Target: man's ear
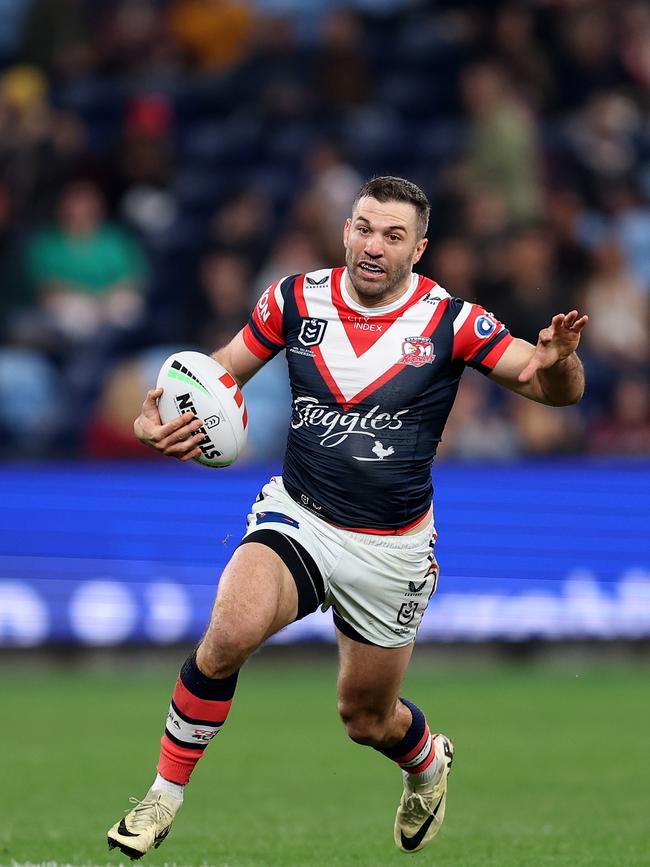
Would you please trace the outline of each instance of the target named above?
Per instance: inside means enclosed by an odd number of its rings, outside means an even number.
[[[343,242],[345,247],[347,248],[349,233],[351,225],[351,218],[347,218],[344,225],[343,232]]]
[[[416,245],[413,256],[413,264],[416,264],[422,257],[428,245],[428,239],[422,238]]]

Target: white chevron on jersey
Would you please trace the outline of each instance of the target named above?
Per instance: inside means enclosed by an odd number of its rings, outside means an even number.
[[[281,313],[284,309],[284,298],[282,294],[282,281],[278,280],[275,285],[274,292],[274,298]]]
[[[426,328],[437,313],[438,307],[433,301],[450,297],[445,290],[437,285],[428,303],[417,303],[408,307],[386,327],[386,331],[359,357],[351,344],[332,299],[331,286],[331,271],[327,271],[328,281],[316,285],[316,281],[322,278],[326,272],[320,271],[309,275],[304,279],[303,294],[308,316],[327,321],[327,327],[322,341],[315,351],[320,353],[324,363],[341,394],[348,404],[375,382],[384,376],[391,367],[400,362],[403,355],[403,341],[409,337],[422,335]],[[375,309],[359,308],[359,315],[370,320],[374,317],[385,315],[402,307],[410,294],[415,294],[420,276],[413,274],[411,285],[407,293],[391,305]],[[341,290],[346,303],[350,305],[351,314],[356,313],[356,307],[344,290],[345,271],[341,278]]]
[[[454,333],[456,335],[469,316],[473,309],[474,305],[468,302],[464,302],[460,311],[456,317],[454,321],[453,326]]]

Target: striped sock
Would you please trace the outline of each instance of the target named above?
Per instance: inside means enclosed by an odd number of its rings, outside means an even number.
[[[229,712],[237,681],[238,672],[224,679],[210,679],[198,669],[195,651],[184,663],[174,689],[164,732],[161,741],[161,748],[157,771],[166,780],[182,785],[187,783],[193,770],[209,743],[219,732]]]
[[[412,713],[412,722],[403,739],[393,747],[379,751],[386,756],[397,763],[407,775],[407,784],[412,787],[430,781],[434,777],[437,770],[437,764],[433,739],[423,713],[416,705],[403,698],[399,699]]]

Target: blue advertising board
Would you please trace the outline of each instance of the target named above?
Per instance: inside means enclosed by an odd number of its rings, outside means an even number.
[[[274,468],[242,466],[219,471],[154,459],[151,463],[8,465],[0,468],[0,646],[33,646],[55,641],[105,646],[131,640],[162,643],[197,639],[205,626],[221,571],[241,538],[249,505]],[[441,464],[434,469],[436,524],[439,536],[436,552],[442,569],[438,591],[432,599],[420,630],[420,640],[461,641],[590,638],[646,638],[650,636],[650,462],[603,462],[569,459],[561,461],[512,464]],[[275,640],[334,640],[330,613],[318,612],[283,631]]]

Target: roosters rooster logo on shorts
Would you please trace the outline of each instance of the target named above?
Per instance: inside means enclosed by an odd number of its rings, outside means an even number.
[[[433,342],[430,338],[418,336],[416,337],[410,337],[403,341],[402,346],[402,357],[399,363],[419,367],[425,364],[431,364],[435,358]]]

